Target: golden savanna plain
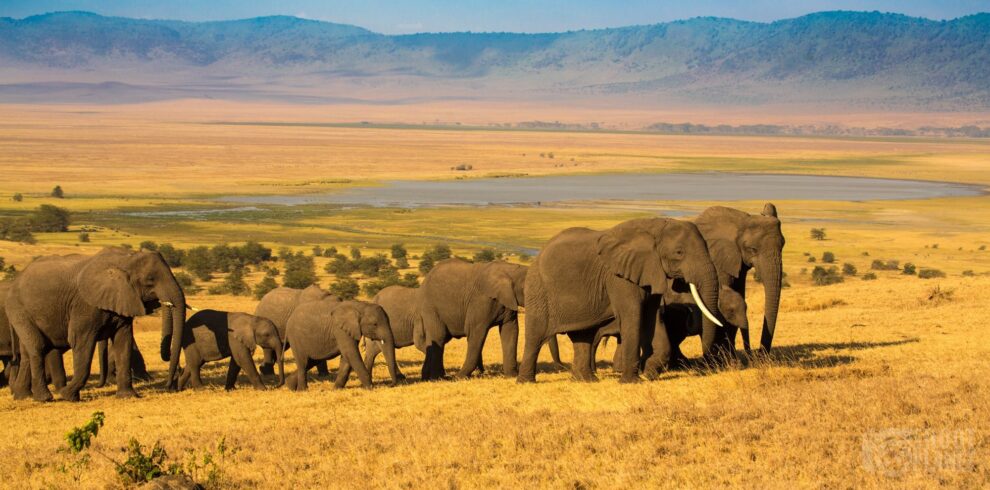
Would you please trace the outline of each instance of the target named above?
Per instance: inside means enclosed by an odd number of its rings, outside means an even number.
[[[97,455],[82,469],[63,451],[66,432],[102,410],[107,420],[91,450],[117,458],[132,437],[147,445],[159,442],[176,462],[224,442],[230,449],[222,464],[228,487],[420,488],[424,487],[675,488],[720,486],[792,488],[986,487],[990,481],[990,345],[986,292],[990,286],[990,196],[980,196],[888,201],[776,201],[786,239],[784,266],[790,286],[783,293],[773,352],[720,370],[696,369],[666,373],[657,381],[621,386],[610,365],[613,343],[598,354],[600,383],[577,383],[566,372],[542,371],[536,384],[521,385],[500,375],[500,345],[494,330],[485,347],[486,374],[466,381],[417,382],[423,356],[412,347],[398,350],[400,369],[414,382],[390,388],[380,360],[373,390],[361,390],[354,378],[344,391],[318,380],[305,394],[281,389],[257,392],[243,382],[232,392],[222,390],[225,363],[204,370],[212,388],[171,394],[162,390],[167,366],[158,359],[159,319],[138,318],[136,337],[156,380],[137,384],[141,399],[117,400],[111,388],[85,388],[81,403],[13,401],[8,390],[0,394],[0,488],[112,488],[119,485],[111,462]],[[514,262],[567,226],[604,228],[627,219],[664,213],[689,217],[716,203],[758,214],[765,202],[638,201],[545,203],[541,206],[386,208],[263,205],[233,213],[146,214],[165,211],[211,210],[241,206],[214,200],[221,196],[318,194],[395,179],[459,179],[624,172],[729,172],[887,177],[990,185],[990,141],[964,139],[661,135],[627,131],[520,131],[483,126],[524,116],[536,120],[549,108],[527,107],[523,116],[485,106],[459,114],[452,107],[432,107],[387,120],[391,107],[308,108],[186,101],[128,106],[0,106],[0,214],[15,216],[50,203],[73,211],[69,233],[38,233],[36,245],[0,241],[0,256],[19,270],[40,254],[94,253],[103,246],[152,241],[186,247],[258,240],[268,246],[309,252],[315,245],[386,254],[393,243],[404,243],[413,256],[442,241],[467,258],[483,247],[495,246]],[[254,312],[254,297],[206,294],[208,284],[187,301],[198,308]],[[810,274],[816,265],[856,268],[842,283],[816,287]],[[870,270],[875,259],[942,271],[945,277],[926,279],[896,271]],[[759,340],[763,289],[749,276],[749,317]],[[446,368],[460,367],[467,343],[455,339],[446,351]],[[602,115],[601,120],[646,121],[648,113]],[[334,281],[319,257],[315,266],[322,287]],[[904,124],[925,120],[925,115],[880,116]],[[701,353],[696,337],[683,344],[688,357]],[[557,119],[591,120],[595,113],[565,113]],[[562,358],[570,362],[571,344],[561,336]],[[66,199],[48,196],[55,184],[64,188]],[[825,228],[825,240],[811,239],[811,228]],[[245,278],[252,287],[264,274],[253,270]],[[826,251],[835,255],[835,264],[821,264]],[[85,229],[91,241],[80,244],[79,233]],[[551,365],[545,348],[540,366]]]

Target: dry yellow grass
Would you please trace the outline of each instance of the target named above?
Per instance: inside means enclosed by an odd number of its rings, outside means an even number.
[[[990,481],[990,384],[985,366],[990,347],[984,291],[990,286],[990,246],[989,197],[889,202],[777,202],[786,234],[785,269],[792,287],[784,292],[773,357],[729,370],[668,373],[656,382],[620,386],[604,360],[600,364],[601,383],[578,384],[565,373],[541,373],[535,385],[520,386],[497,375],[500,361],[497,333],[490,336],[485,352],[489,375],[468,381],[425,383],[361,390],[353,379],[347,390],[333,391],[329,383],[315,383],[308,393],[223,391],[221,365],[205,371],[215,388],[175,394],[160,392],[165,364],[156,359],[158,318],[139,318],[137,338],[159,381],[139,385],[140,400],[115,400],[110,389],[86,389],[79,404],[14,402],[6,390],[0,396],[0,488],[98,488],[118,486],[111,464],[98,456],[80,473],[58,469],[71,458],[57,452],[68,429],[82,424],[96,409],[106,412],[107,423],[93,447],[118,459],[129,438],[162,443],[178,461],[186,450],[211,448],[221,437],[238,450],[224,465],[233,485],[240,487],[537,487],[564,488],[749,486],[798,488],[985,487]],[[989,146],[979,142],[898,142],[771,138],[724,138],[201,126],[166,113],[161,124],[128,110],[100,121],[45,111],[18,114],[25,124],[16,124],[3,113],[0,192],[46,193],[56,181],[78,198],[57,202],[80,211],[194,204],[190,196],[239,192],[299,192],[323,186],[269,186],[335,178],[448,177],[450,162],[471,162],[484,171],[564,172],[531,152],[550,151],[582,163],[570,171],[683,169],[689,160],[700,169],[725,168],[718,158],[735,158],[742,170],[773,171],[795,159],[830,162],[788,167],[787,171],[927,178],[990,183]],[[152,239],[184,246],[260,238],[270,245],[364,247],[366,252],[384,251],[391,242],[407,242],[413,254],[435,240],[415,237],[425,227],[455,240],[454,252],[468,255],[485,242],[534,247],[561,228],[580,224],[599,228],[658,209],[699,211],[712,202],[657,202],[649,203],[581,203],[550,208],[343,210],[279,224],[179,220],[162,228],[130,220],[92,233],[93,244],[77,244],[76,234],[41,234],[35,246],[0,242],[0,256],[20,267],[39,254],[97,251],[101,245]],[[866,274],[874,258],[942,269],[949,277],[930,280],[879,270],[875,282],[853,277],[838,285],[813,287],[809,275],[826,250]],[[251,298],[199,294],[188,299],[196,307],[253,311],[256,302]],[[399,351],[400,368],[417,379],[422,356],[409,348]],[[762,313],[761,288],[751,282],[750,319],[755,326]],[[463,360],[465,341],[453,341],[445,359],[450,370]],[[29,196],[24,204],[3,203],[4,210],[29,209],[46,200]],[[181,166],[178,179],[149,180],[146,169],[158,174]],[[811,227],[826,227],[827,241],[811,240]],[[941,302],[927,299],[935,286],[950,292]],[[729,203],[755,213],[762,202]],[[698,355],[697,339],[684,343],[687,355]],[[322,284],[328,284],[321,259],[316,262]],[[562,340],[563,360],[571,359],[570,344]],[[375,381],[385,382],[385,369],[379,364]],[[598,358],[611,359],[612,344]]]

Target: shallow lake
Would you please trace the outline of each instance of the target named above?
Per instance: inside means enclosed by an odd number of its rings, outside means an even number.
[[[442,181],[423,181],[401,180],[385,182],[383,186],[352,188],[327,194],[279,196],[228,196],[220,199],[226,202],[293,205],[302,204],[335,204],[361,206],[379,206],[416,207],[446,205],[534,204],[540,202],[595,200],[688,200],[711,201],[766,200],[832,200],[851,201],[919,199],[940,197],[981,195],[984,191],[981,186],[950,183],[889,179],[804,175],[769,175],[710,172],[706,173],[634,173],[507,178],[486,178]]]

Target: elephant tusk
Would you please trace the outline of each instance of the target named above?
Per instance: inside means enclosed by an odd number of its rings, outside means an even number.
[[[173,308],[174,306],[174,304],[170,302],[166,301],[162,302],[161,301],[161,305],[169,308]]]
[[[719,327],[723,327],[724,326],[707,308],[704,303],[701,299],[699,295],[696,287],[694,283],[689,283],[690,291],[693,298],[696,303],[706,317]]]
[[[192,311],[201,311],[200,309],[187,304],[186,307],[188,309]]]

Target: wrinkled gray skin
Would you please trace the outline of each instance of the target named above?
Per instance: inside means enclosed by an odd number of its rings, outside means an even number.
[[[339,299],[314,284],[304,289],[297,289],[286,287],[279,287],[269,292],[262,298],[255,311],[255,315],[271,320],[277,327],[280,337],[284,342],[287,322],[297,306],[303,303],[330,298]],[[264,360],[260,366],[261,375],[274,375],[275,350],[263,346]],[[322,377],[329,377],[329,372],[326,362],[320,362],[316,364],[318,374]]]
[[[597,329],[616,321],[623,341],[621,356],[625,367],[619,382],[638,382],[642,331],[654,324],[661,298],[668,291],[668,280],[679,279],[695,284],[705,305],[714,315],[718,314],[718,285],[716,273],[703,238],[694,224],[671,219],[650,218],[626,221],[607,230],[599,231],[583,228],[570,228],[553,237],[543,248],[531,267],[525,285],[527,313],[525,349],[518,377],[519,382],[534,382],[539,349],[555,334],[567,333],[574,344],[575,357],[573,365],[576,379],[586,381],[598,380],[591,370],[591,348]],[[665,330],[657,328],[648,347],[655,353],[645,367],[647,377],[653,377],[668,366],[671,349]],[[715,340],[715,324],[706,319],[703,326],[706,354]]]
[[[17,375],[19,362],[14,362],[19,356],[19,345],[16,345],[16,338],[13,334],[13,330],[7,317],[5,309],[6,301],[12,281],[0,282],[0,361],[4,366],[4,370],[0,375],[0,387],[12,384]],[[66,376],[63,363],[62,352],[54,350],[45,356],[46,383],[50,381],[58,390],[66,386]]]
[[[113,339],[118,366],[130,366],[133,341],[133,317],[148,314],[166,302],[173,306],[163,308],[162,332],[163,336],[162,350],[171,357],[167,387],[174,390],[177,380],[175,375],[180,355],[180,343],[186,307],[184,295],[164,259],[156,252],[137,252],[111,246],[93,256],[76,255],[43,257],[29,264],[14,280],[7,298],[6,311],[20,346],[21,363],[17,378],[12,386],[15,398],[21,399],[31,395],[36,401],[48,401],[54,399],[45,382],[44,359],[52,353],[73,349],[74,374],[71,382],[61,390],[61,398],[78,401],[80,391],[88,379],[96,344],[101,339]],[[117,369],[117,397],[137,396],[132,386],[130,369]]]
[[[186,323],[182,344],[186,359],[186,364],[179,381],[179,389],[183,390],[187,383],[194,388],[202,388],[201,369],[204,363],[230,358],[225,387],[228,391],[234,388],[239,372],[243,370],[256,390],[267,389],[255,367],[253,356],[255,349],[260,346],[271,349],[275,352],[279,368],[279,387],[285,382],[284,367],[283,344],[274,323],[267,319],[246,313],[217,311],[208,309],[196,312]]]
[[[456,377],[463,378],[469,376],[481,363],[481,352],[490,328],[498,325],[502,346],[504,376],[511,377],[517,375],[518,309],[524,306],[524,288],[528,267],[502,262],[473,263],[454,258],[441,261],[427,274],[421,287],[420,310],[422,321],[422,343],[426,348],[426,359],[423,365],[422,380],[441,379],[445,374],[443,359],[445,345],[453,338],[467,337],[468,345],[466,358]]]
[[[297,371],[286,380],[290,390],[303,391],[307,389],[307,370],[319,362],[342,356],[335,383],[335,388],[344,388],[352,368],[357,374],[364,388],[372,387],[372,378],[360,357],[359,342],[363,336],[373,343],[380,340],[393,383],[399,383],[398,370],[395,358],[395,344],[387,314],[381,306],[363,301],[338,301],[334,298],[326,298],[319,301],[313,301],[300,304],[289,319],[286,328],[286,343],[291,345],[297,365]]]
[[[97,345],[97,350],[98,362],[100,369],[100,375],[96,386],[101,387],[105,386],[109,378],[116,378],[116,354],[108,357],[108,351],[112,351],[113,347],[108,347],[109,340],[100,340]],[[132,344],[131,361],[131,370],[133,379],[144,381],[151,381],[153,378],[147,370],[145,360],[136,343]]]
[[[683,365],[685,359],[677,346],[688,336],[701,335],[703,328],[703,315],[693,302],[689,304],[678,303],[663,306],[660,313],[660,321],[656,328],[665,328],[671,344],[672,351],[670,361],[671,367],[677,367]],[[748,331],[747,306],[742,296],[727,285],[721,285],[719,292],[719,311],[725,321],[736,326],[744,331]],[[618,337],[619,333],[618,325],[614,321],[598,330],[592,345],[592,353],[596,353],[601,341],[608,337]],[[620,372],[624,369],[621,356],[621,348],[618,348],[613,358],[613,369]],[[593,354],[591,369],[595,371],[595,358]],[[640,363],[646,362],[645,357]]]

